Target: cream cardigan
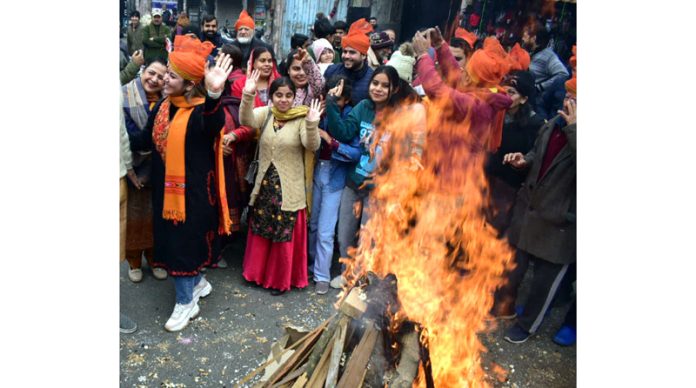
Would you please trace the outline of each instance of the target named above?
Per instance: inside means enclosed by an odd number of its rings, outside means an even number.
[[[250,205],[253,206],[260,189],[261,183],[269,166],[272,162],[280,176],[282,195],[282,202],[281,211],[297,211],[307,207],[307,200],[305,190],[305,174],[304,159],[305,149],[314,152],[320,147],[320,138],[318,128],[318,121],[310,122],[303,118],[299,118],[289,121],[276,133],[273,128],[273,118],[270,119],[265,128],[261,130],[259,154],[259,167],[254,186],[251,194]],[[240,124],[256,129],[258,135],[259,128],[264,122],[269,112],[270,107],[253,108],[255,95],[244,92],[240,107]]]

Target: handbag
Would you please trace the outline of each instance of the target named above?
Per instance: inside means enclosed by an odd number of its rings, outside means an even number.
[[[256,177],[258,170],[258,166],[259,162],[258,157],[260,145],[260,135],[257,144],[253,161],[249,165],[247,173],[244,179],[253,187],[255,183]],[[260,133],[262,134],[264,129],[271,117],[272,113],[271,113],[270,108],[268,114],[263,124],[260,129]]]

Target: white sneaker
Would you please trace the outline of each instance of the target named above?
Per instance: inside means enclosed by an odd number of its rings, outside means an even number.
[[[175,304],[173,312],[169,319],[165,324],[165,328],[167,331],[174,332],[179,331],[185,328],[188,324],[190,319],[195,318],[198,314],[200,310],[196,300],[192,300],[192,302],[186,305],[182,304]]]
[[[142,271],[140,268],[134,269],[129,268],[128,272],[128,276],[131,281],[135,283],[137,283],[141,281],[143,276]]]
[[[212,291],[212,285],[207,281],[205,277],[202,277],[198,284],[194,287],[193,292],[193,300],[197,303],[199,299],[208,296]]]
[[[346,285],[346,281],[342,274],[333,278],[330,283],[330,286],[335,289],[339,289],[344,288],[342,287]]]
[[[161,268],[152,268],[153,275],[156,279],[160,280],[164,280],[167,279],[168,276],[167,271]]]

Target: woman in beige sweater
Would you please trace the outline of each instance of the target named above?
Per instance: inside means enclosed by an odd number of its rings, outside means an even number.
[[[259,72],[255,71],[247,78],[240,107],[240,123],[255,131],[233,131],[224,137],[226,142],[250,140],[254,137],[259,137],[258,170],[250,199],[249,228],[243,266],[243,275],[246,280],[271,289],[273,295],[280,295],[292,287],[303,288],[307,286],[307,255],[306,216],[307,200],[305,188],[305,176],[304,159],[305,149],[314,152],[320,147],[318,124],[321,112],[319,100],[312,100],[311,107],[303,106],[292,107],[295,96],[295,87],[290,79],[284,77],[273,80],[269,92],[273,106],[254,108],[254,100]]]

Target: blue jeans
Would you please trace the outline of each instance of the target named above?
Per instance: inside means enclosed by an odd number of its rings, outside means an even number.
[[[178,304],[188,304],[192,302],[193,296],[193,288],[201,281],[202,275],[200,274],[196,276],[172,276],[175,284],[176,302]]]
[[[330,270],[333,253],[335,232],[342,190],[332,190],[329,186],[331,167],[331,161],[319,160],[315,170],[313,186],[313,202],[309,230],[309,258],[314,261],[314,281],[330,281]]]
[[[360,227],[364,226],[369,218],[369,195],[359,193],[347,185],[341,194],[339,212],[338,231],[337,229],[340,258],[349,258],[348,249],[351,247],[357,247],[358,241],[358,234]],[[341,265],[342,272],[345,271],[345,264]],[[354,211],[357,206],[358,215]]]

